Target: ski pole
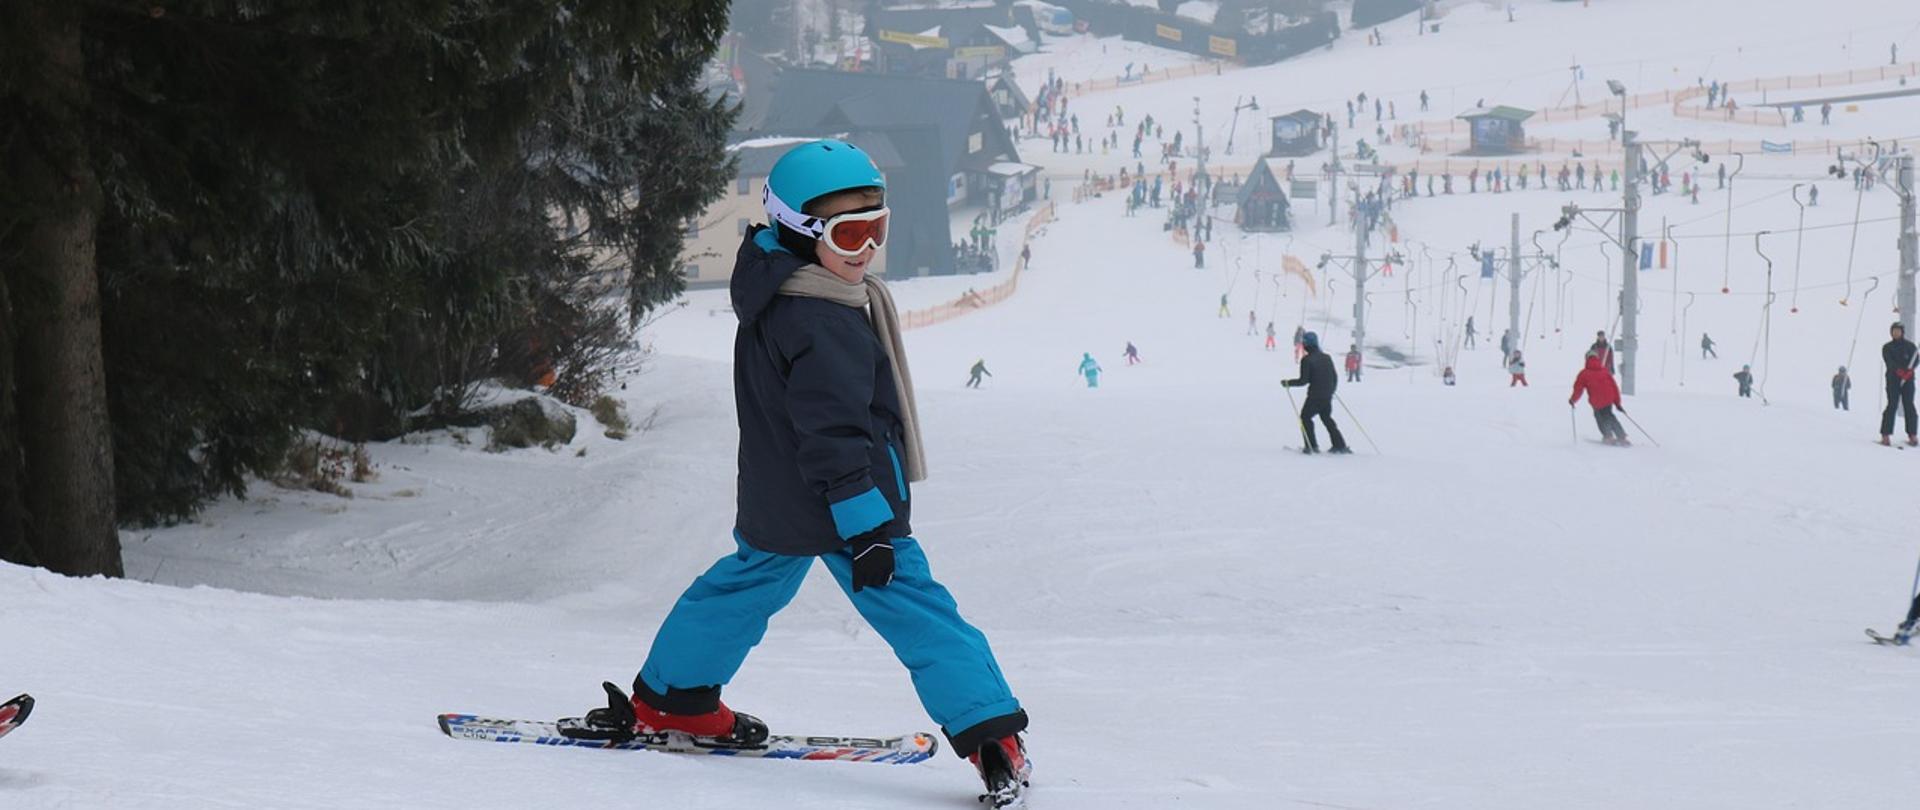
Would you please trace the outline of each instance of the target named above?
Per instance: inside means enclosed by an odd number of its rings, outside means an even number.
[[[1301,416],[1290,387],[1283,384],[1283,388],[1289,400],[1290,412],[1295,421],[1303,442],[1302,447],[1303,451],[1311,447],[1307,442],[1305,419]]]
[[[1346,405],[1343,399],[1336,393],[1335,398],[1340,404],[1343,410],[1356,427],[1367,440],[1377,455],[1381,454],[1377,445],[1371,438],[1360,421]]]
[[[1920,598],[1920,564],[1917,563],[1914,583],[1911,589],[1910,598]]]
[[[1576,406],[1570,402],[1569,407],[1570,431],[1570,441],[1576,448],[1578,444],[1578,438]]]
[[[1627,417],[1630,423],[1634,424],[1635,428],[1645,436],[1656,448],[1661,446],[1657,440],[1644,430],[1644,428],[1629,414],[1623,408],[1618,411]]]

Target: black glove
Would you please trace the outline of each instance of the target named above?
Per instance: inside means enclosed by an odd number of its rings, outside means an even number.
[[[853,591],[857,593],[864,588],[881,588],[891,583],[895,570],[894,549],[890,538],[885,535],[884,526],[848,539],[853,559],[852,575],[851,579]]]

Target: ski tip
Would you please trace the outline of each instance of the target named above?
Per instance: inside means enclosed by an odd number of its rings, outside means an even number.
[[[440,729],[446,736],[453,737],[454,733],[451,727],[451,723],[467,716],[459,714],[440,714],[437,718],[437,722]]]
[[[34,706],[34,700],[30,695],[22,694],[12,699],[0,704],[0,737],[16,728],[26,721]]]
[[[918,732],[911,735],[910,742],[911,750],[923,753],[930,758],[939,752],[940,744],[936,736],[922,732]]]

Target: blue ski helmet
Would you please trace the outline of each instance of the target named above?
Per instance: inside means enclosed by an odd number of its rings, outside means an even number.
[[[1306,331],[1302,336],[1301,342],[1304,347],[1308,349],[1315,349],[1319,348],[1319,339],[1316,333],[1311,331]]]
[[[768,178],[764,200],[770,223],[776,226],[784,244],[790,244],[790,236],[800,237],[810,253],[812,241],[824,234],[824,220],[804,214],[806,206],[819,198],[838,191],[871,187],[886,190],[886,181],[872,159],[858,147],[840,140],[824,139],[798,145],[787,152],[773,165]]]

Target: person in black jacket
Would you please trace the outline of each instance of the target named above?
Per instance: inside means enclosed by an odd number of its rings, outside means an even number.
[[[729,291],[739,322],[734,351],[734,383],[738,423],[736,549],[713,564],[677,601],[655,636],[626,714],[608,684],[611,706],[587,717],[590,724],[636,732],[673,730],[747,745],[766,738],[766,726],[721,704],[719,694],[766,632],[769,619],[794,597],[817,558],[907,669],[923,706],[941,726],[956,753],[973,761],[992,793],[1018,788],[1029,773],[1021,738],[1028,718],[1003,677],[984,635],[962,618],[952,595],[931,576],[926,556],[911,535],[908,482],[925,478],[912,390],[896,310],[884,284],[864,271],[886,238],[885,180],[866,153],[842,141],[826,140],[797,145],[772,166],[765,197],[772,227],[753,226],[739,248]]]
[[[1335,454],[1346,454],[1351,452],[1331,415],[1332,403],[1339,380],[1332,359],[1320,348],[1316,332],[1306,331],[1301,338],[1301,345],[1305,353],[1300,362],[1299,377],[1282,382],[1287,387],[1307,386],[1308,390],[1300,414],[1304,443],[1303,452],[1310,454],[1319,452],[1319,445],[1312,419],[1317,415],[1327,429],[1331,445],[1327,452]]]
[[[1886,370],[1887,404],[1881,420],[1881,445],[1889,445],[1893,431],[1896,409],[1902,409],[1910,446],[1920,445],[1920,437],[1916,431],[1915,384],[1916,344],[1905,337],[1904,326],[1898,321],[1890,326],[1890,340],[1881,348]]]

